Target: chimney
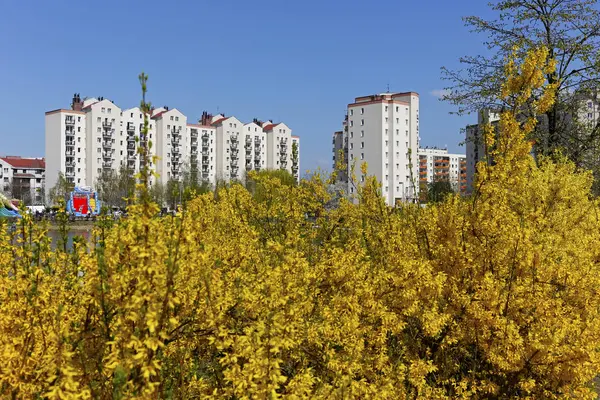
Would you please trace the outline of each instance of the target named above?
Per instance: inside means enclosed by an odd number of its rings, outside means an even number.
[[[207,112],[208,111],[203,111],[200,121],[200,124],[208,126],[212,124],[211,123],[212,115]]]
[[[72,105],[72,110],[77,111],[82,111],[83,103],[81,102],[80,95],[77,93],[75,93],[73,98]]]

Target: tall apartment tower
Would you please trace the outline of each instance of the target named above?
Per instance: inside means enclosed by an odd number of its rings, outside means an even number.
[[[415,202],[418,198],[418,157],[417,152],[419,145],[419,95],[413,91],[404,93],[386,93],[355,98],[355,103],[348,104],[347,118],[344,122],[342,134],[334,133],[334,164],[338,159],[340,149],[348,154],[347,162],[349,177],[352,164],[356,164],[355,173],[358,179],[357,186],[367,178],[361,174],[360,167],[363,162],[368,163],[368,175],[374,175],[381,184],[381,193],[388,205],[394,205],[403,202]],[[351,196],[355,193],[354,184],[349,182],[348,192]]]

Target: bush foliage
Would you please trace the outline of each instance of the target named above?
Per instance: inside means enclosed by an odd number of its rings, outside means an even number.
[[[239,184],[219,189],[218,196],[203,194],[188,202],[184,211],[173,217],[157,218],[158,208],[142,193],[129,210],[129,217],[117,223],[99,221],[90,244],[75,241],[72,249],[62,246],[52,249],[44,226],[35,224],[25,215],[15,234],[4,230],[0,243],[0,396],[8,398],[291,398],[594,398],[589,384],[599,371],[600,317],[600,241],[597,201],[590,196],[591,174],[577,171],[569,161],[532,160],[527,136],[536,120],[517,121],[518,109],[525,103],[541,112],[553,102],[553,87],[544,86],[543,72],[554,66],[544,50],[532,51],[523,65],[508,64],[504,94],[515,106],[502,114],[498,143],[488,133],[488,148],[495,165],[480,164],[476,193],[470,198],[451,197],[422,209],[414,204],[392,209],[384,205],[377,182],[371,178],[360,188],[358,205],[343,199],[336,208],[329,207],[328,180],[317,175],[294,186],[269,173],[251,176],[256,196]],[[539,93],[536,101],[530,100],[532,91]]]

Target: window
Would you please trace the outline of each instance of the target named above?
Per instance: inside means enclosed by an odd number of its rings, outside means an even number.
[[[386,140],[385,143],[386,146],[388,146],[388,140]]]
[[[385,135],[388,135],[388,130],[386,127],[385,131]]]
[[[131,112],[130,117],[133,118],[133,113],[132,114]],[[141,119],[141,114],[140,117]]]
[[[80,148],[79,149],[78,147],[77,152],[80,153]]]
[[[364,160],[364,153],[361,153],[360,159],[363,160]]]
[[[363,175],[361,175],[361,182],[364,182],[365,180],[365,176]]]
[[[361,108],[361,115],[364,114],[364,108]]]
[[[108,114],[111,114],[111,108],[108,108],[107,111]]]
[[[350,125],[352,128],[353,124],[353,120],[350,121]]]
[[[396,123],[399,123],[399,118],[396,118]]]
[[[102,114],[103,113],[105,113],[105,109],[103,106],[101,109]]]
[[[353,150],[353,143],[350,143],[350,150]]]
[[[177,115],[175,118],[175,121],[179,121],[179,119]]]
[[[388,106],[385,106],[385,112],[388,112]]]
[[[588,118],[591,119],[593,118],[593,114],[592,113],[588,113]]]
[[[350,109],[350,116],[353,116],[353,109]]]
[[[79,140],[77,140],[79,144],[81,140],[81,138],[80,137],[76,138]]]
[[[81,127],[78,127],[78,132],[81,132]]]
[[[385,117],[385,123],[388,123],[388,117]]]
[[[98,123],[102,122],[101,121],[101,117],[98,117],[97,120]]]
[[[78,122],[81,122],[81,117],[78,117]]]
[[[351,130],[350,134],[350,138],[353,138],[353,133]]]
[[[593,108],[593,104],[590,100],[590,102],[588,102],[588,107],[589,109]]]
[[[174,117],[172,116],[170,116],[170,120],[173,121],[174,119]]]
[[[396,110],[394,111],[399,112],[399,108],[400,107],[396,106]]]
[[[389,180],[389,175],[386,175],[385,178],[385,180]]]
[[[364,119],[361,119],[361,126],[364,126]]]
[[[363,149],[364,147],[364,142],[361,142],[361,147],[359,148]]]
[[[81,171],[81,170],[79,167],[77,171],[79,174]],[[38,184],[41,180],[42,179],[37,179]]]
[[[361,130],[361,137],[364,137],[364,130]]]

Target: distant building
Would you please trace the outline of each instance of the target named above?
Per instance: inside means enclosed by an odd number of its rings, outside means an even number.
[[[419,157],[419,182],[422,186],[433,182],[446,181],[450,183],[455,191],[465,195],[467,188],[467,163],[465,154],[456,154],[448,153],[448,149],[430,148],[420,148],[418,153]]]
[[[478,162],[483,160],[485,156],[485,149],[481,127],[486,120],[494,126],[496,126],[500,118],[499,113],[484,110],[479,113],[477,125],[470,125],[466,127],[466,193],[472,193],[476,170],[476,166]]]
[[[123,168],[131,175],[139,172],[140,166],[138,147],[144,143],[153,142],[148,155],[159,157],[155,165],[149,165],[159,174],[162,184],[172,179],[181,181],[185,171],[194,172],[198,180],[213,184],[218,180],[244,180],[246,171],[269,169],[286,169],[299,179],[300,140],[298,136],[292,136],[292,131],[285,123],[262,122],[258,120],[245,124],[234,117],[227,117],[221,114],[213,116],[205,111],[197,124],[191,123],[185,115],[175,108],[162,107],[153,109],[148,122],[148,137],[141,138],[144,121],[144,116],[138,107],[123,110],[111,101],[103,98],[81,99],[80,94],[75,94],[70,109],[61,109],[45,112],[46,137],[47,185],[53,188],[62,172],[68,182],[80,186],[94,186],[103,173]],[[292,162],[291,145],[296,142],[299,158]]]
[[[2,182],[2,190],[8,197],[21,200],[27,205],[44,204],[45,180],[45,162],[44,158],[27,158],[15,156],[0,157],[0,178]]]
[[[341,132],[335,132],[333,136],[333,156],[334,166],[342,155],[347,166],[346,174],[340,174],[339,179],[348,183],[348,194],[355,195],[355,186],[363,182],[367,178],[361,174],[360,167],[363,162],[368,163],[368,175],[374,175],[382,186],[382,195],[388,205],[394,205],[400,202],[415,202],[418,198],[418,157],[417,152],[419,145],[419,95],[413,91],[404,93],[388,93],[359,97],[352,103],[348,104],[347,113]],[[358,182],[350,182],[350,169],[356,164],[355,172]]]

